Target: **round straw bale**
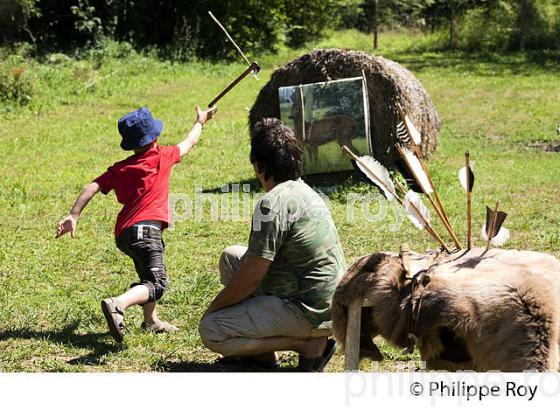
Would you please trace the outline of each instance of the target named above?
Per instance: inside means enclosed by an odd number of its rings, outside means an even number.
[[[390,166],[400,158],[394,146],[396,142],[396,125],[401,120],[394,104],[398,102],[422,136],[421,150],[424,156],[428,156],[435,150],[440,127],[439,117],[429,96],[424,88],[411,72],[399,64],[383,57],[371,55],[361,51],[334,49],[319,49],[307,54],[303,55],[274,71],[269,81],[260,91],[249,115],[249,123],[251,131],[256,122],[265,117],[280,118],[278,87],[291,86],[361,76],[363,71],[367,82],[372,143],[375,158],[385,165]]]

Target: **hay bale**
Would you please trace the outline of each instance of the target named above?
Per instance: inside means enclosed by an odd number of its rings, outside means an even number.
[[[399,103],[421,133],[423,139],[421,150],[426,157],[435,150],[440,127],[439,117],[427,92],[412,73],[397,63],[382,57],[374,56],[358,51],[334,49],[319,49],[307,54],[303,55],[275,71],[270,80],[261,90],[250,112],[249,121],[251,131],[257,121],[265,117],[280,118],[278,87],[291,86],[361,76],[363,70],[366,76],[370,110],[370,127],[372,135],[374,155],[379,161],[387,166],[391,166],[400,158],[394,147],[396,140],[396,125],[400,119],[394,103]]]

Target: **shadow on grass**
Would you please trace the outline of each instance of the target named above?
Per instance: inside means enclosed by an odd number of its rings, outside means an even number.
[[[298,371],[294,368],[286,367],[282,367],[278,369],[273,369],[257,365],[238,363],[239,364],[231,363],[226,364],[216,361],[212,363],[200,362],[166,362],[158,364],[158,370],[166,372],[227,372],[259,372],[288,373]]]
[[[506,74],[530,76],[543,71],[554,73],[560,72],[560,53],[556,52],[501,53],[493,52],[440,51],[418,50],[413,49],[395,53],[389,57],[415,72],[420,72],[434,68],[441,69],[452,69],[462,73],[468,73],[480,76],[501,76]]]
[[[58,330],[35,330],[27,328],[14,329],[0,332],[0,341],[4,340],[13,339],[44,340],[62,344],[69,347],[91,349],[92,351],[86,355],[66,361],[71,365],[98,365],[102,364],[101,359],[105,354],[123,350],[123,347],[113,343],[107,343],[101,340],[107,337],[107,333],[92,333],[81,335],[74,333],[80,324],[80,321],[75,321]]]

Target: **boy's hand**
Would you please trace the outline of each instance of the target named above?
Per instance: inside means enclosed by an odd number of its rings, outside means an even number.
[[[76,229],[77,221],[77,217],[73,216],[74,215],[69,214],[61,220],[58,224],[56,232],[56,239],[57,239],[67,233],[70,232],[72,238],[75,238]]]
[[[196,122],[199,122],[203,127],[207,121],[212,119],[217,110],[215,106],[203,111],[199,106],[196,106],[197,119]]]

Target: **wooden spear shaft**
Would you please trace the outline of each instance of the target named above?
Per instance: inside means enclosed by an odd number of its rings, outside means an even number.
[[[419,216],[424,224],[427,232],[431,235],[433,239],[441,245],[447,253],[452,253],[448,247],[438,234],[435,231],[430,224],[423,216],[415,205],[411,203],[412,207]],[[378,184],[384,187],[387,191],[392,193],[400,205],[404,207],[404,203],[389,186],[386,185],[384,181],[380,180],[375,174],[370,175],[376,180]],[[345,145],[340,148],[351,157],[354,161],[361,162],[360,158],[356,155]],[[403,194],[406,195],[406,191],[402,185],[396,181],[395,181],[397,185]]]
[[[465,154],[465,158],[466,168],[465,167],[466,175],[466,198],[467,220],[467,249],[470,250],[472,249],[472,219],[471,198],[471,194],[472,186],[471,188],[470,167],[470,153],[468,150]]]
[[[425,191],[423,186],[420,182],[420,178],[414,171],[403,150],[400,145],[396,145],[397,149],[401,157],[411,172],[417,184],[422,190],[427,197],[430,203],[450,235],[456,247],[460,250],[462,249],[460,242],[457,239],[451,227],[444,216],[439,208],[435,203],[433,199],[430,194]],[[428,173],[424,171],[427,177]]]
[[[496,204],[493,216],[490,224],[490,228],[488,231],[488,237],[486,246],[486,250],[490,250],[491,241],[494,236],[494,232],[497,220],[499,204],[499,201],[496,201]]]

